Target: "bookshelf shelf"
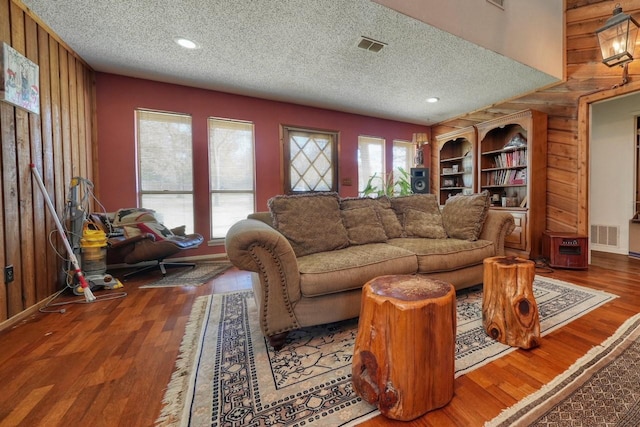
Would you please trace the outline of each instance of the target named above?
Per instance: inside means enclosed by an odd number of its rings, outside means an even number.
[[[440,204],[444,204],[449,197],[458,194],[472,194],[477,188],[475,180],[476,174],[476,156],[475,158],[477,138],[476,129],[472,126],[436,136],[436,140],[438,145],[438,161],[439,165],[438,194]]]

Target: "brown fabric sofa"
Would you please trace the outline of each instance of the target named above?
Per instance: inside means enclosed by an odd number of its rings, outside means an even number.
[[[422,274],[450,282],[459,290],[482,283],[484,258],[504,254],[504,240],[515,228],[511,214],[489,209],[488,193],[453,197],[440,209],[434,196],[429,194],[377,199],[340,199],[335,193],[320,193],[309,196],[278,196],[269,201],[270,212],[255,213],[233,225],[226,236],[226,252],[231,262],[238,268],[252,272],[253,291],[260,311],[260,327],[275,349],[281,347],[289,330],[357,317],[360,310],[361,287],[372,278],[383,275],[408,274]]]

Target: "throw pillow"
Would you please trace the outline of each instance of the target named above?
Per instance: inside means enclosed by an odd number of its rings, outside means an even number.
[[[402,226],[398,217],[393,210],[389,198],[385,196],[377,198],[370,198],[366,197],[360,198],[344,198],[340,200],[341,209],[344,210],[353,209],[363,207],[372,207],[375,209],[387,237],[388,238],[396,238],[402,236]]]
[[[268,205],[273,221],[273,226],[289,240],[296,255],[301,256],[343,248],[349,245],[347,231],[343,225],[337,193],[313,193],[309,194],[276,196],[268,200]]]
[[[443,208],[442,215],[443,222],[447,235],[452,238],[473,241],[477,240],[481,232],[490,204],[490,196],[488,191],[483,191],[482,193],[469,195],[456,195],[448,198]]]
[[[448,238],[442,224],[442,218],[439,212],[437,214],[409,208],[405,209],[403,216],[404,218],[403,224],[406,237],[416,237],[438,239]]]
[[[142,222],[157,222],[156,213],[154,210],[142,208],[124,208],[118,210],[114,216],[112,225],[115,227],[120,227],[138,224]]]
[[[447,237],[443,224],[439,206],[435,194],[412,194],[414,195],[391,198],[391,205],[397,216],[402,219],[403,231],[403,235],[407,237],[413,237],[445,238]],[[416,212],[421,212],[426,215],[420,215]]]
[[[350,244],[353,245],[360,245],[370,243],[378,243],[387,241],[387,237],[384,229],[374,208],[372,206],[343,210],[341,212],[343,221],[346,228]]]
[[[170,237],[174,236],[173,232],[162,224],[157,222],[142,222],[132,225],[126,225],[122,227],[124,230],[124,234],[126,238],[131,238],[143,234],[153,234],[155,241],[165,240]]]

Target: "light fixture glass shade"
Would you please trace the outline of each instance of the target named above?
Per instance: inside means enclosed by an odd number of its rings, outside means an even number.
[[[596,31],[602,55],[602,62],[610,67],[617,65],[623,65],[633,60],[634,51],[638,32],[639,24],[633,17],[622,12],[620,7],[616,6],[612,17],[608,19],[604,26]]]
[[[413,140],[415,144],[419,147],[428,143],[427,133],[414,133],[413,136]]]

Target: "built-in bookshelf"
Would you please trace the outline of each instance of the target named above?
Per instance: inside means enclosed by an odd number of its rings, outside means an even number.
[[[478,136],[478,191],[488,190],[491,195],[492,208],[508,211],[513,215],[516,223],[516,230],[504,241],[507,253],[527,258],[536,258],[540,256],[542,248],[541,238],[546,225],[546,168],[547,146],[547,114],[532,110],[526,110],[476,125]]]
[[[475,179],[475,171],[476,129],[473,127],[468,127],[444,134],[436,136],[438,147],[439,179],[438,194],[440,204],[444,204],[449,197],[458,194],[472,194],[476,190]]]

